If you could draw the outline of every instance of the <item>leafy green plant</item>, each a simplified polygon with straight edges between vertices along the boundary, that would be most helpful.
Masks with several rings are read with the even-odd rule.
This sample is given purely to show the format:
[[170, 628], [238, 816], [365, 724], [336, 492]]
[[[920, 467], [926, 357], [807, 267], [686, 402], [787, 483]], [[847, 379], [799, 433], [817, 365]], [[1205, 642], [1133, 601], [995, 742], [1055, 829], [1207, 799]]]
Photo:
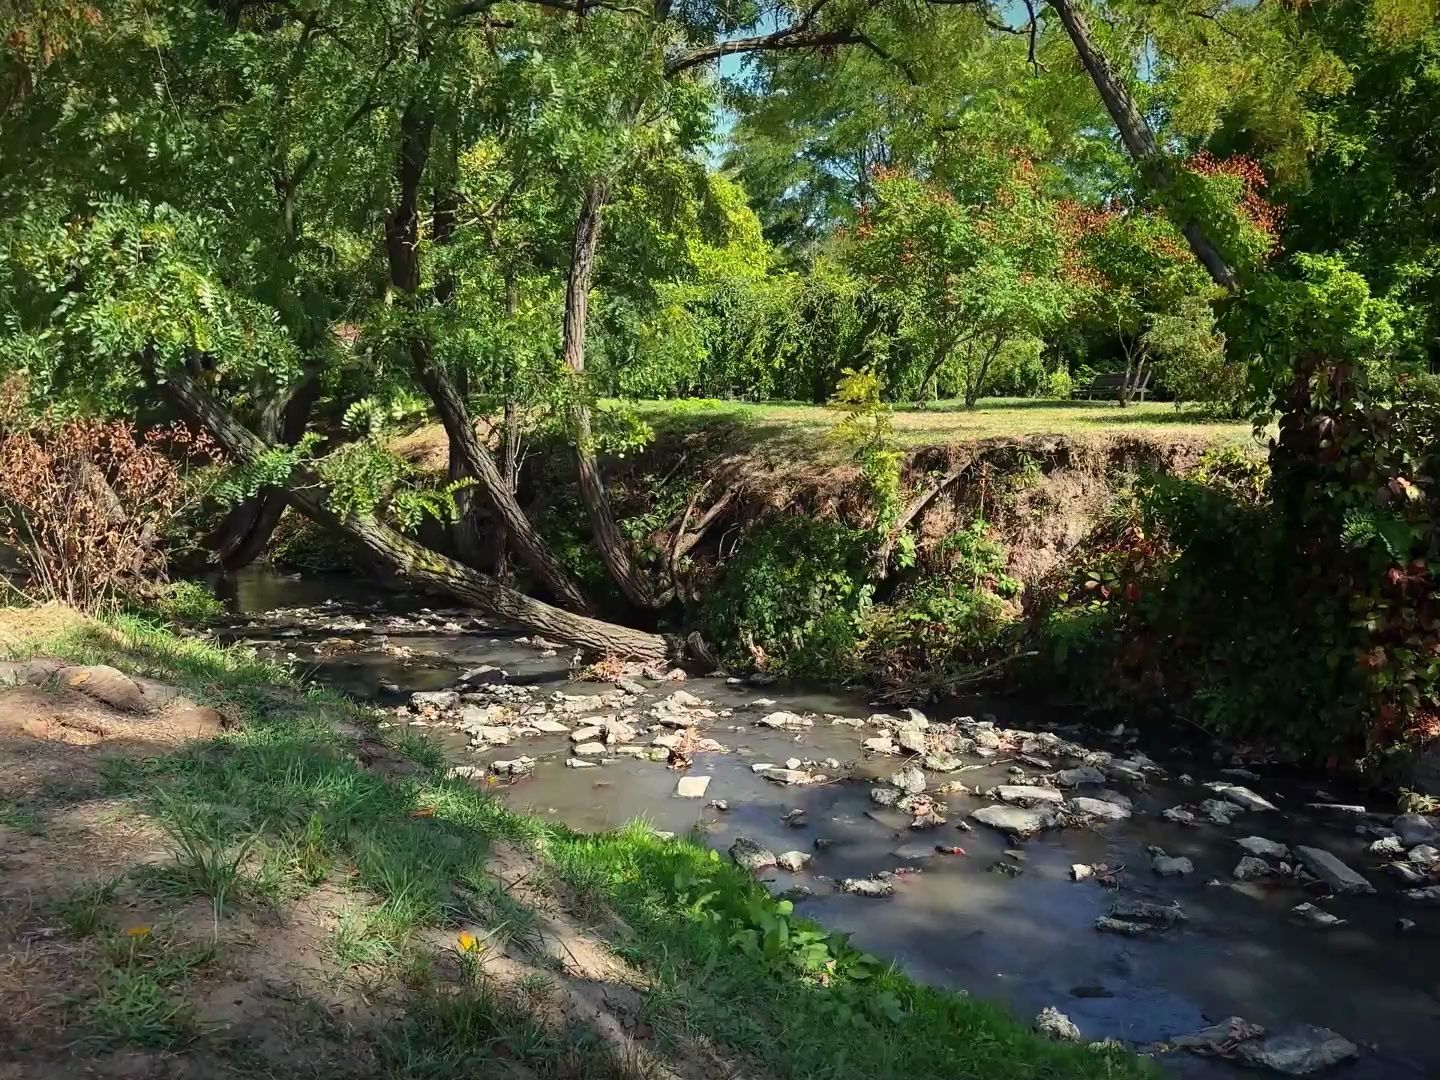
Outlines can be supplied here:
[[726, 663], [819, 677], [844, 678], [854, 673], [865, 619], [874, 591], [868, 580], [868, 533], [836, 522], [821, 522], [807, 517], [785, 516], [758, 525], [747, 535], [738, 552], [725, 563], [706, 600], [703, 617], [709, 639], [724, 643]]

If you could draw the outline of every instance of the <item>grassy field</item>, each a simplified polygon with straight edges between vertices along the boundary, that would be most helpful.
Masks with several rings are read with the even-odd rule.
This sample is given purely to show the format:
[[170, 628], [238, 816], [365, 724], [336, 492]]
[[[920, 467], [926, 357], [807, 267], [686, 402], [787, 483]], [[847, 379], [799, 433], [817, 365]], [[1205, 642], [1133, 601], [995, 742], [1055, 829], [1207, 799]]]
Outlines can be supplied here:
[[[474, 1076], [639, 1080], [748, 1075], [762, 1079], [1127, 1080], [1155, 1075], [1152, 1065], [1119, 1049], [1058, 1044], [1036, 1036], [1000, 1009], [964, 995], [925, 987], [795, 915], [748, 876], [694, 840], [660, 838], [642, 826], [591, 837], [508, 812], [482, 788], [447, 776], [444, 760], [423, 738], [382, 736], [368, 711], [335, 695], [299, 689], [282, 670], [134, 618], [51, 627], [10, 651], [109, 665], [174, 684], [227, 719], [223, 733], [171, 745], [106, 739], [77, 746], [52, 734], [138, 731], [134, 719], [105, 714], [56, 683], [2, 690], [8, 726], [0, 723], [0, 848], [12, 857], [0, 890], [0, 1046], [34, 1078], [103, 1074], [123, 1054], [128, 1075], [172, 1075], [178, 1054], [189, 1076], [442, 1079]], [[22, 737], [14, 717], [40, 716]]]
[[[896, 406], [892, 421], [898, 441], [905, 447], [959, 443], [996, 437], [1148, 434], [1154, 437], [1246, 444], [1254, 437], [1249, 422], [1215, 421], [1196, 409], [1176, 408], [1172, 403], [1142, 403], [1122, 409], [1114, 402], [1067, 400], [994, 398], [981, 400], [974, 410], [964, 408], [963, 402], [940, 402], [926, 407]], [[640, 402], [634, 406], [642, 417], [658, 430], [679, 431], [734, 424], [742, 438], [760, 442], [767, 440], [797, 440], [822, 443], [842, 415], [834, 408], [798, 403], [750, 403], [701, 399], [676, 399]]]

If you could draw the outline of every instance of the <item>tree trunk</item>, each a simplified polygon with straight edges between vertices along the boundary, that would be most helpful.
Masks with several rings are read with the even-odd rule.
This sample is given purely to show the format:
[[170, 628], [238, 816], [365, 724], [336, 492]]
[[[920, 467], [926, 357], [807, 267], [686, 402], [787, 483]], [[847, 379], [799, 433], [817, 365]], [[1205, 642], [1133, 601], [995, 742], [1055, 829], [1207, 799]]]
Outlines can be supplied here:
[[650, 582], [636, 566], [610, 506], [593, 445], [590, 411], [581, 378], [585, 367], [585, 341], [588, 318], [588, 300], [594, 260], [601, 231], [601, 214], [608, 197], [608, 183], [596, 179], [587, 186], [574, 232], [571, 262], [567, 278], [563, 346], [563, 358], [574, 378], [570, 425], [575, 448], [580, 492], [590, 518], [597, 550], [610, 576], [628, 600], [640, 607], [653, 607], [654, 600]]
[[[1119, 132], [1125, 146], [1147, 184], [1162, 197], [1174, 177], [1159, 150], [1153, 133], [1122, 82], [1116, 78], [1106, 59], [1093, 44], [1087, 19], [1073, 0], [1048, 0], [1057, 13]], [[1215, 282], [1231, 293], [1237, 290], [1234, 274], [1216, 247], [1198, 223], [1189, 220], [1180, 227], [1192, 251]]]
[[[476, 435], [464, 403], [450, 379], [434, 361], [430, 342], [422, 331], [412, 331], [407, 347], [418, 380], [432, 399], [451, 444], [506, 527], [518, 553], [535, 572], [540, 582], [564, 605], [576, 610], [590, 610], [590, 605], [574, 578], [538, 535], [502, 478], [492, 456]], [[386, 221], [386, 247], [392, 285], [413, 305], [417, 303], [421, 278], [419, 250], [419, 195], [431, 145], [433, 118], [412, 98], [402, 113], [400, 147], [396, 170], [399, 196]]]
[[[341, 518], [328, 508], [328, 494], [318, 477], [298, 468], [286, 490], [290, 500], [302, 513], [324, 527], [340, 533], [407, 580], [419, 586], [440, 590], [505, 622], [593, 650], [642, 659], [660, 659], [675, 652], [663, 637], [561, 610], [502, 585], [489, 576], [424, 547], [369, 515]], [[249, 461], [268, 449], [268, 445], [225, 410], [197, 379], [183, 372], [165, 373], [161, 389], [184, 415], [208, 431], [225, 450], [238, 460]]]
[[[503, 418], [501, 472], [512, 493], [518, 494], [521, 409], [516, 401], [507, 400], [504, 406]], [[508, 536], [502, 525], [496, 532], [495, 575], [499, 581], [508, 582], [510, 578]]]
[[[231, 509], [222, 524], [206, 541], [223, 572], [232, 572], [250, 565], [263, 555], [288, 503], [287, 494], [272, 488], [265, 488]], [[259, 423], [262, 436], [267, 442], [293, 446], [303, 435], [321, 388], [318, 373], [308, 370], [303, 378], [285, 394], [275, 395], [261, 412]]]

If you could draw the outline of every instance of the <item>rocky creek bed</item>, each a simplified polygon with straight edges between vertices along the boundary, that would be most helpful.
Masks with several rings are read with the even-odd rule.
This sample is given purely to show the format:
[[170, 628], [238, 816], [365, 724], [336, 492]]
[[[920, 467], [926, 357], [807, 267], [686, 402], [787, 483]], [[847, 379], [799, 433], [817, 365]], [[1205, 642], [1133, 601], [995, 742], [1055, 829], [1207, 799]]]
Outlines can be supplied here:
[[1229, 1076], [1259, 1068], [1286, 1075], [1331, 1074], [1353, 1080], [1440, 1076], [1440, 819], [1414, 815], [1256, 766], [1145, 747], [1133, 729], [1089, 727], [1061, 710], [986, 700], [926, 713], [873, 706], [860, 697], [586, 661], [569, 649], [477, 622], [464, 613], [375, 599], [343, 582], [251, 576], [240, 581], [237, 616], [224, 634], [311, 670], [313, 678], [375, 700], [390, 727], [421, 732], [445, 746], [458, 772], [492, 787], [511, 805], [583, 829], [604, 829], [641, 817], [663, 832], [692, 830], [795, 900], [798, 912], [853, 935], [856, 945], [896, 959], [916, 978], [1004, 1001], [1057, 1038], [1117, 1039], [1155, 1053], [1174, 1076]]

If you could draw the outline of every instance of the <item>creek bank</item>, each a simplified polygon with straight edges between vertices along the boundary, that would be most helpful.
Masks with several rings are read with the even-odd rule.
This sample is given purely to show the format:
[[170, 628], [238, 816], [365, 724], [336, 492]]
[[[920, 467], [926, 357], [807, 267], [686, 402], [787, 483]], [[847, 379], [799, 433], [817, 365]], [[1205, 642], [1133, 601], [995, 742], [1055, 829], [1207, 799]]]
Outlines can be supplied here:
[[[1215, 763], [1196, 759], [1164, 764], [1139, 751], [1134, 729], [1098, 730], [1056, 719], [1019, 728], [983, 716], [941, 721], [917, 712], [884, 712], [852, 698], [692, 676], [678, 686], [668, 671], [610, 671], [611, 682], [575, 679], [584, 664], [495, 628], [466, 627], [443, 611], [408, 613], [410, 631], [393, 632], [382, 648], [320, 656], [319, 678], [406, 688], [386, 693], [396, 730], [414, 728], [447, 746], [457, 766], [493, 781], [508, 803], [588, 829], [604, 829], [641, 815], [669, 833], [697, 827], [722, 852], [743, 836], [776, 862], [759, 870], [806, 914], [845, 931], [870, 950], [897, 957], [918, 978], [1005, 999], [1028, 1015], [1047, 1006], [1061, 1007], [1092, 1041], [1113, 1037], [1148, 1046], [1238, 1012], [1276, 1032], [1307, 1023], [1332, 1029], [1368, 1048], [1346, 1076], [1421, 1077], [1436, 1064], [1413, 1032], [1440, 1017], [1427, 965], [1440, 958], [1428, 905], [1400, 890], [1427, 887], [1390, 877], [1397, 865], [1427, 875], [1425, 845], [1405, 848], [1399, 831], [1415, 824], [1378, 811], [1342, 815], [1333, 796], [1282, 778], [1243, 778], [1256, 810], [1229, 799], [1240, 786]], [[1326, 850], [1379, 885], [1373, 896], [1332, 893], [1292, 855], [1301, 846]], [[1012, 858], [1013, 834], [983, 823], [986, 809], [1054, 816]], [[567, 736], [542, 730], [541, 721], [596, 729], [600, 753], [581, 759]], [[1196, 872], [1177, 879], [1151, 873], [1151, 846], [1192, 861]], [[511, 741], [494, 745], [463, 729], [462, 709], [484, 709], [486, 727], [507, 729]], [[1110, 911], [1115, 897], [1165, 908], [1182, 901], [1185, 920]], [[789, 859], [799, 870], [778, 870], [781, 856], [796, 853], [796, 828], [815, 833], [811, 860]], [[1233, 879], [1238, 855], [1263, 860], [1272, 872], [1247, 882]], [[675, 797], [678, 782], [704, 776], [708, 801]], [[1003, 802], [1001, 788], [1044, 790], [1031, 808]], [[1318, 991], [1323, 984], [1359, 987], [1349, 1008]], [[321, 639], [345, 620], [333, 607], [313, 616]], [[259, 642], [286, 622], [282, 616], [241, 631]], [[1175, 1066], [1184, 1075], [1212, 1075], [1219, 1065], [1198, 1060]], [[303, 657], [310, 643], [276, 635], [276, 645]], [[1130, 813], [1102, 820], [1081, 799]], [[1238, 964], [1251, 974], [1242, 992], [1225, 972]], [[1070, 996], [1070, 989], [1098, 984], [1111, 996]], [[1403, 950], [1393, 934], [1401, 919], [1411, 924]], [[1082, 884], [1071, 880], [1075, 865], [1093, 869]], [[1313, 935], [1322, 928], [1328, 945], [1316, 953]], [[958, 827], [971, 830], [959, 845], [948, 841]], [[985, 873], [998, 862], [1024, 872]], [[1367, 849], [1381, 838], [1392, 842], [1373, 856]], [[415, 690], [455, 695], [409, 699]], [[359, 621], [383, 622], [384, 613], [366, 612]], [[529, 760], [521, 775], [510, 771], [517, 757]]]

